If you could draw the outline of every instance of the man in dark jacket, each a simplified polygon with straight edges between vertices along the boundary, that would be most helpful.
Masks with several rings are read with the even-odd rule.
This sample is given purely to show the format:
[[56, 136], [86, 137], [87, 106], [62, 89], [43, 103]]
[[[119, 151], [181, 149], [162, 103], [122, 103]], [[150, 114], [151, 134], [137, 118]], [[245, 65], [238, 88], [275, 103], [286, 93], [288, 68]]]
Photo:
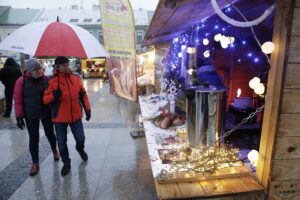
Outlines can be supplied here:
[[6, 106], [6, 110], [4, 115], [2, 116], [5, 117], [10, 117], [10, 115], [12, 110], [13, 92], [15, 83], [18, 78], [22, 76], [22, 71], [21, 73], [20, 67], [13, 58], [7, 58], [7, 59], [4, 65], [4, 68], [0, 70], [0, 79], [4, 85], [5, 87], [5, 92]]

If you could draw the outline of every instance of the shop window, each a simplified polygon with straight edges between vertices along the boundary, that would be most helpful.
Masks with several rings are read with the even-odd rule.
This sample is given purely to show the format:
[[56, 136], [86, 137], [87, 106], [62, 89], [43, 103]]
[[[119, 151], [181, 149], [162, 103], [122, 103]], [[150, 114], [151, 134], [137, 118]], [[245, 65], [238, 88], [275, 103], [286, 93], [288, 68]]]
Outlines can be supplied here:
[[136, 38], [137, 44], [141, 44], [143, 39], [143, 35], [142, 32], [137, 32], [136, 34]]
[[78, 19], [70, 19], [69, 23], [70, 22], [74, 22], [72, 23], [77, 22], [80, 20]]
[[103, 34], [104, 33], [100, 32], [98, 34], [98, 39], [101, 44], [104, 44], [104, 41]]
[[83, 22], [92, 22], [92, 19], [84, 19]]

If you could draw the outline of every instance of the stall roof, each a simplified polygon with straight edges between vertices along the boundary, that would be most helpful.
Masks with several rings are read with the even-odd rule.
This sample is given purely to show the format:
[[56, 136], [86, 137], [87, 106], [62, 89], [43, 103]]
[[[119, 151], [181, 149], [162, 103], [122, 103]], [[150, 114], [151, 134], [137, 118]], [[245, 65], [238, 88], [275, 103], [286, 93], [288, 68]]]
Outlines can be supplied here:
[[[211, 4], [211, 0], [159, 0], [158, 4], [151, 22], [143, 41], [142, 45], [147, 46], [169, 41], [173, 38], [177, 36], [181, 33], [186, 31], [190, 28], [195, 24], [199, 23], [203, 20], [215, 15], [215, 12]], [[251, 1], [247, 0], [231, 0], [232, 3], [238, 3], [240, 9], [245, 10], [250, 9], [257, 6], [258, 4], [263, 2], [269, 4], [270, 4], [271, 0], [255, 0]], [[229, 5], [228, 0], [218, 0], [218, 4], [221, 9], [226, 7]]]

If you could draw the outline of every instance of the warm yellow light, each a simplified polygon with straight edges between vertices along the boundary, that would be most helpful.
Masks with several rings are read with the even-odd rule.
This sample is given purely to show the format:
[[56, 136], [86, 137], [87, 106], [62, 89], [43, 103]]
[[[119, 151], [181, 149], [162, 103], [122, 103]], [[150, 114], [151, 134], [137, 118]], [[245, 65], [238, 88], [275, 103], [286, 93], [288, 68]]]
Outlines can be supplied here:
[[194, 47], [188, 47], [187, 50], [188, 55], [189, 54], [193, 54], [196, 53], [196, 48]]
[[140, 56], [140, 62], [142, 65], [144, 61], [144, 57], [142, 56]]
[[238, 87], [237, 93], [237, 97], [241, 97], [240, 96], [242, 92], [243, 91], [239, 88]]
[[271, 54], [275, 49], [275, 47], [274, 43], [269, 41], [270, 42], [265, 42], [262, 46], [261, 48], [263, 52], [263, 53], [267, 54]]

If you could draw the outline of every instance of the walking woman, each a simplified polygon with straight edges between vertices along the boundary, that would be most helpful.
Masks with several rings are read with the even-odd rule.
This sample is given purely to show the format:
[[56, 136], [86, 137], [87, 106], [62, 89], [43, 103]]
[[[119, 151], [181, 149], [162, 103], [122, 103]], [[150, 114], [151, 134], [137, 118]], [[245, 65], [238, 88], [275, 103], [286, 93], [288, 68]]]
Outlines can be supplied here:
[[60, 156], [57, 150], [56, 137], [54, 133], [54, 129], [53, 124], [51, 118], [50, 108], [42, 103], [42, 99], [44, 90], [47, 86], [47, 79], [44, 75], [43, 67], [41, 63], [35, 59], [30, 59], [25, 63], [26, 70], [23, 76], [18, 79], [15, 85], [14, 92], [14, 105], [17, 122], [18, 127], [23, 130], [26, 122], [27, 128], [29, 135], [29, 148], [32, 159], [33, 164], [30, 172], [30, 176], [33, 176], [37, 174], [39, 170], [39, 125], [41, 121], [44, 128], [45, 134], [50, 144], [53, 154], [55, 161], [59, 160]]
[[22, 71], [21, 73], [20, 67], [16, 61], [12, 58], [7, 58], [7, 60], [5, 61], [3, 69], [0, 70], [0, 79], [5, 87], [5, 92], [4, 90], [5, 95], [6, 105], [6, 109], [4, 114], [3, 117], [10, 117], [11, 111], [12, 111], [13, 95], [14, 86], [17, 79], [21, 76], [22, 76]]

